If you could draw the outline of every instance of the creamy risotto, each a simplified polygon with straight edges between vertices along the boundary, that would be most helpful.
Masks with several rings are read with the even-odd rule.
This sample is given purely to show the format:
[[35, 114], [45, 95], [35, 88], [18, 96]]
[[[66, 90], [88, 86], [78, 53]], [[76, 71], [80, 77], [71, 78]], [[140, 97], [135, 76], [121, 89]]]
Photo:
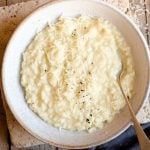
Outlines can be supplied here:
[[126, 105], [116, 80], [118, 72], [121, 68], [121, 59], [124, 65], [124, 72], [121, 83], [126, 94], [131, 98], [133, 91], [133, 85], [135, 73], [134, 72], [133, 63], [130, 48], [122, 36], [114, 26], [104, 19], [94, 18], [86, 16], [81, 16], [76, 18], [66, 18], [60, 17], [56, 23], [51, 23], [36, 35], [23, 54], [23, 58], [21, 70], [21, 84], [24, 90], [25, 98], [31, 109], [40, 116], [43, 120], [56, 127], [71, 130], [87, 130], [90, 132], [98, 128], [102, 128], [107, 123], [111, 122], [115, 115], [117, 113]]

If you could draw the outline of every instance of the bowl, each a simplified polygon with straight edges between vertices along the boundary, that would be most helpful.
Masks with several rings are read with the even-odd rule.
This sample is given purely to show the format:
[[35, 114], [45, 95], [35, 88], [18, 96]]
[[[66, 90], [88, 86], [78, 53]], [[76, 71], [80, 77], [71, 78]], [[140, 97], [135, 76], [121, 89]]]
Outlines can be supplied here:
[[41, 31], [49, 22], [54, 22], [60, 15], [74, 17], [82, 14], [90, 16], [102, 17], [102, 18], [106, 19], [117, 27], [123, 35], [131, 48], [134, 62], [136, 76], [135, 83], [135, 94], [131, 101], [134, 111], [137, 114], [141, 107], [144, 101], [148, 97], [149, 85], [149, 60], [150, 60], [148, 47], [144, 38], [142, 34], [136, 26], [127, 16], [122, 13], [117, 9], [103, 2], [100, 2], [88, 0], [59, 0], [47, 4], [39, 8], [31, 14], [21, 23], [12, 36], [8, 44], [4, 55], [2, 67], [2, 85], [5, 97], [10, 109], [17, 120], [27, 131], [36, 137], [45, 142], [55, 146], [66, 148], [76, 148], [80, 149], [95, 146], [107, 142], [113, 139], [119, 135], [128, 128], [131, 124], [131, 119], [127, 107], [124, 107], [121, 112], [116, 115], [112, 122], [106, 125], [103, 129], [99, 129], [92, 133], [71, 131], [62, 129], [61, 131], [58, 129], [48, 124], [39, 118], [28, 106], [24, 98], [24, 95], [20, 83], [20, 75], [19, 77], [20, 66], [22, 58], [22, 54], [37, 32]]

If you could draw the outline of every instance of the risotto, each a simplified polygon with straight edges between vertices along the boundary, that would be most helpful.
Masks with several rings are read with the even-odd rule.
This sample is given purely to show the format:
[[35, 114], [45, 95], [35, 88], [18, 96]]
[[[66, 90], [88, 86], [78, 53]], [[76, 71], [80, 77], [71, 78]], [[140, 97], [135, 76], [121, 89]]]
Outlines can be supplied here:
[[134, 70], [132, 57], [130, 48], [119, 31], [117, 30], [115, 26], [111, 24], [106, 20], [98, 18], [93, 18], [86, 16], [82, 16], [75, 18], [66, 18], [60, 17], [55, 23], [51, 23], [36, 35], [23, 54], [23, 58], [21, 68], [21, 84], [24, 90], [25, 99], [31, 109], [45, 121], [54, 126], [60, 128], [79, 131], [84, 130], [91, 132], [98, 128], [102, 128], [107, 123], [111, 122], [115, 115], [125, 106], [125, 102], [119, 88], [117, 81], [117, 75], [123, 62], [124, 68], [124, 72], [121, 81], [124, 90], [127, 96], [131, 97], [133, 93], [133, 87], [135, 75]]

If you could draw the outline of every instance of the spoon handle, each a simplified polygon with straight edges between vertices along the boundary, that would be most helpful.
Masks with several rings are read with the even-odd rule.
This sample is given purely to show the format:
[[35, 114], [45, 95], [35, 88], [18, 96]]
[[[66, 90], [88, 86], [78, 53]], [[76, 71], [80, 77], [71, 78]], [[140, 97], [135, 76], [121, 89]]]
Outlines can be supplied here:
[[118, 82], [118, 83], [123, 96], [129, 109], [130, 115], [131, 113], [131, 118], [134, 124], [135, 129], [138, 139], [141, 150], [150, 150], [150, 141], [143, 130], [135, 115], [133, 111], [133, 109], [130, 103], [128, 98], [126, 96], [123, 90], [119, 79]]

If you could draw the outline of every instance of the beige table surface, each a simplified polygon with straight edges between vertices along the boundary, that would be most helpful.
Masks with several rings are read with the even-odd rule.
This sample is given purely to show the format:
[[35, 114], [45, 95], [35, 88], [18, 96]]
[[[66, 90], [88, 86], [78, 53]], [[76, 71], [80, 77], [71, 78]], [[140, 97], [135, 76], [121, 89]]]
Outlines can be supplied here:
[[[138, 24], [146, 39], [149, 45], [150, 43], [150, 37], [149, 33], [150, 29], [150, 0], [104, 0], [106, 1], [113, 4], [118, 7], [124, 12], [128, 15]], [[19, 149], [12, 146], [11, 145], [10, 136], [7, 130], [6, 120], [5, 117], [5, 113], [2, 107], [2, 100], [0, 99], [0, 140], [0, 150], [2, 149], [3, 150], [8, 149], [10, 146], [12, 150], [14, 150]], [[28, 5], [26, 4], [32, 3], [32, 5], [37, 7], [39, 2], [39, 5], [45, 2], [50, 1], [48, 0], [40, 0], [34, 1], [35, 5], [31, 2], [28, 2], [30, 0], [0, 0], [0, 6], [4, 6], [18, 3], [22, 2], [26, 2], [26, 3], [22, 3], [21, 6]], [[46, 144], [42, 144], [42, 142], [41, 143], [42, 145], [34, 146], [25, 149], [49, 150], [47, 149], [57, 149], [54, 147], [52, 147]], [[5, 40], [9, 40], [7, 39], [11, 36], [9, 35], [7, 35]], [[13, 6], [9, 6], [13, 9], [15, 6], [16, 5], [11, 5]], [[29, 8], [28, 12], [29, 12], [34, 8]], [[0, 50], [0, 59], [2, 56], [2, 54]], [[4, 8], [8, 9], [7, 7], [3, 7], [3, 8], [0, 8], [0, 9], [4, 9]], [[18, 22], [22, 20], [23, 16], [22, 19], [20, 16], [20, 20]], [[9, 34], [13, 33], [12, 32], [11, 30]], [[4, 48], [6, 45], [1, 46]], [[41, 142], [39, 141], [37, 143], [38, 144]], [[16, 27], [15, 24], [14, 27], [12, 29]], [[31, 141], [34, 142], [36, 143], [36, 141]], [[144, 119], [143, 117], [143, 121], [144, 123]], [[24, 149], [26, 148], [22, 148], [20, 149]], [[13, 15], [12, 18], [14, 17]], [[10, 17], [9, 15], [8, 17]]]

